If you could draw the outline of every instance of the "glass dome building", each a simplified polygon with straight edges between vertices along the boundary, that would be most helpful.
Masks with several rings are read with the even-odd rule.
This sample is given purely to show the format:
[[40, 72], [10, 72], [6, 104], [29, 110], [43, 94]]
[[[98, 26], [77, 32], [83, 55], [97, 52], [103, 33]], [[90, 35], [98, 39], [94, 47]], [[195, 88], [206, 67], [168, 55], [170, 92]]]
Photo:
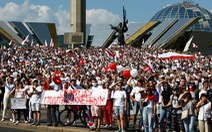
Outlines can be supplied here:
[[161, 22], [167, 20], [181, 19], [188, 18], [200, 17], [200, 18], [199, 22], [194, 24], [190, 29], [192, 31], [197, 31], [212, 32], [212, 13], [211, 13], [207, 10], [201, 7], [197, 4], [193, 2], [187, 0], [182, 3], [179, 3], [167, 6], [155, 14], [150, 21], [159, 21]]

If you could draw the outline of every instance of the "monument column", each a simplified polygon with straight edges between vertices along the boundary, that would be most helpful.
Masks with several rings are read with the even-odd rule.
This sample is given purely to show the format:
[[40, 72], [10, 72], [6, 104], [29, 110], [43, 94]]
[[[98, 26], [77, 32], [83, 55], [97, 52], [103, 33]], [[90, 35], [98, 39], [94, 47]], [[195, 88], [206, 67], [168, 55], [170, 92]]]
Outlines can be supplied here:
[[85, 45], [86, 29], [86, 0], [70, 0], [70, 23], [72, 31], [64, 34], [64, 42], [67, 44], [71, 44], [72, 48], [76, 47], [80, 47], [81, 45]]

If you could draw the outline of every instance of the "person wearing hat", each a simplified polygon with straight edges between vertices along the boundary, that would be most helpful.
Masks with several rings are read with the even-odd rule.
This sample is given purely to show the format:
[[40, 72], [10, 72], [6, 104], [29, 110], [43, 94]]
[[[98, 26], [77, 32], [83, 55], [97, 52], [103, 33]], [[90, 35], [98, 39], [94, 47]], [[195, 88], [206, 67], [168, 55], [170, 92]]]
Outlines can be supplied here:
[[210, 128], [212, 127], [211, 124], [212, 123], [211, 120], [211, 112], [212, 108], [211, 107], [211, 103], [208, 99], [206, 94], [202, 93], [204, 94], [201, 94], [200, 99], [201, 100], [197, 103], [196, 108], [200, 109], [199, 110], [198, 116], [198, 120], [199, 128], [200, 132], [211, 132], [212, 129]]
[[40, 114], [41, 108], [41, 95], [43, 91], [43, 87], [39, 85], [38, 86], [38, 81], [36, 78], [32, 80], [32, 84], [33, 84], [31, 88], [30, 87], [30, 91], [29, 96], [31, 96], [30, 100], [32, 112], [33, 112], [33, 123], [30, 125], [34, 125], [36, 126], [40, 125], [41, 113]]
[[177, 130], [184, 131], [184, 128], [183, 123], [181, 119], [182, 109], [182, 107], [179, 101], [178, 102], [179, 95], [180, 97], [179, 91], [179, 87], [175, 86], [172, 89], [173, 94], [170, 96], [170, 100], [168, 104], [164, 107], [169, 107], [170, 105], [173, 109], [171, 119], [171, 128], [172, 132], [175, 132]]

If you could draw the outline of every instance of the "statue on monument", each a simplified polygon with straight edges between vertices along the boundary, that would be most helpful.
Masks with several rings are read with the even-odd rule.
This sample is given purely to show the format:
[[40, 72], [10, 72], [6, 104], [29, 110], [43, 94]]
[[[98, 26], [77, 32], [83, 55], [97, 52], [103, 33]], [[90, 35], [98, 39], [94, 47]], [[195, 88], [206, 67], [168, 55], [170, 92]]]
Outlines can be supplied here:
[[111, 29], [116, 30], [116, 32], [119, 34], [115, 37], [118, 37], [118, 44], [121, 45], [125, 45], [125, 42], [124, 33], [128, 31], [128, 27], [127, 26], [128, 20], [126, 20], [126, 11], [124, 7], [123, 8], [123, 25], [121, 21], [117, 27], [116, 25], [116, 27], [111, 24], [110, 27], [111, 25]]

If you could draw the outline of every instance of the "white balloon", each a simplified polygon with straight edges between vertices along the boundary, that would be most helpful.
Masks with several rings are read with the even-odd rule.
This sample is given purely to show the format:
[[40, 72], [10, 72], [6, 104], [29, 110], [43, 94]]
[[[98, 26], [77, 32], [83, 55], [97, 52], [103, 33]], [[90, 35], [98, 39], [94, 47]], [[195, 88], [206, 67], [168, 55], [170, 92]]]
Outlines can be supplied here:
[[121, 65], [119, 65], [118, 64], [117, 69], [118, 72], [122, 72], [124, 69], [125, 68]]
[[137, 69], [133, 69], [130, 71], [130, 75], [133, 77], [135, 77], [139, 74], [138, 73]]

